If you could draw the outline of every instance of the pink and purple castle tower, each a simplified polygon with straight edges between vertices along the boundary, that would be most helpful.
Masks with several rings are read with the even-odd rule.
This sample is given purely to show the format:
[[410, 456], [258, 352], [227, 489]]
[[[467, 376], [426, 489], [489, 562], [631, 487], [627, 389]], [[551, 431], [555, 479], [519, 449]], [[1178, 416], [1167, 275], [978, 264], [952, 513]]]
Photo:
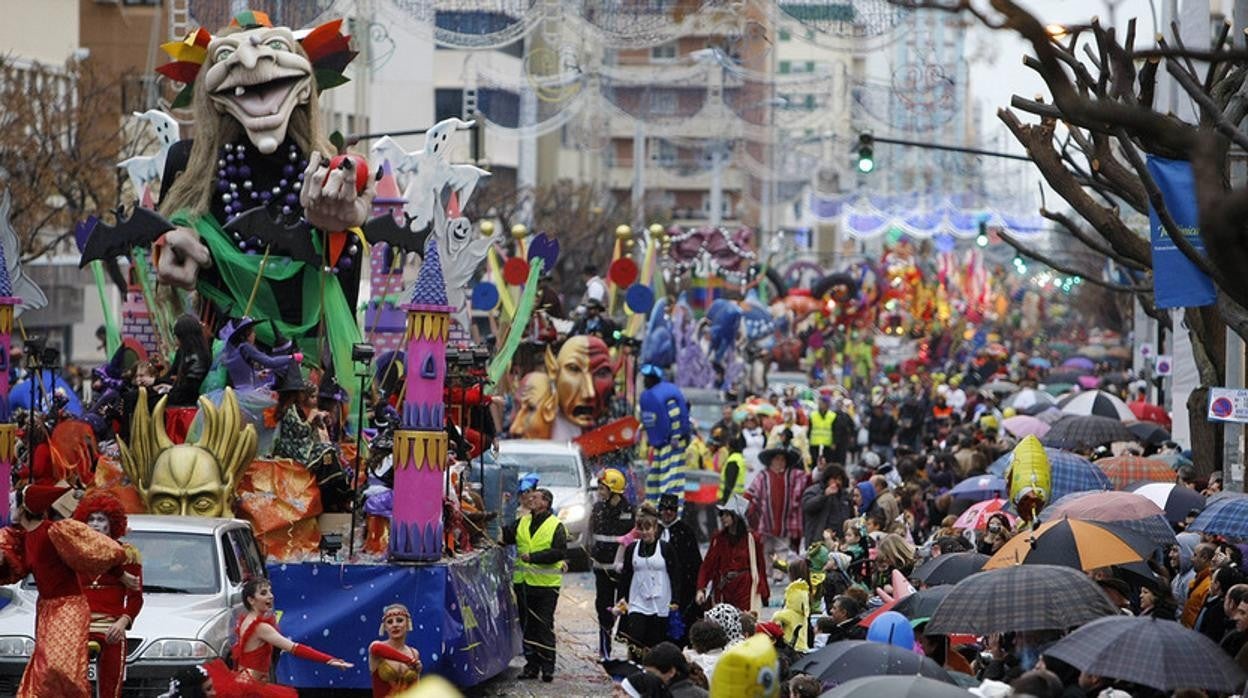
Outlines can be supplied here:
[[394, 480], [390, 559], [408, 561], [435, 561], [441, 559], [443, 547], [443, 482], [448, 450], [448, 438], [445, 428], [444, 388], [446, 373], [446, 349], [450, 328], [450, 308], [436, 241], [432, 235], [426, 241], [425, 252], [410, 302], [402, 307], [407, 316], [404, 337], [406, 374], [399, 426], [394, 435]]
[[16, 437], [17, 425], [12, 422], [9, 403], [10, 383], [10, 369], [9, 362], [13, 324], [16, 306], [20, 303], [20, 298], [14, 297], [11, 280], [8, 273], [8, 264], [3, 251], [3, 246], [0, 246], [0, 525], [8, 525], [10, 521], [10, 510], [9, 505], [12, 482], [12, 472], [14, 460], [16, 456]]

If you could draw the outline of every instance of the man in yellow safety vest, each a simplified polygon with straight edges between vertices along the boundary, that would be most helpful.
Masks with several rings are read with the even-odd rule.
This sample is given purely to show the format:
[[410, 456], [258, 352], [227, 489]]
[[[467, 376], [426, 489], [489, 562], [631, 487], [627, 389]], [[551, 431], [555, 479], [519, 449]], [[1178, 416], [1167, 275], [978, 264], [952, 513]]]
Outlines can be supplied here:
[[810, 424], [809, 439], [811, 466], [818, 467], [821, 456], [831, 462], [834, 457], [834, 424], [837, 418], [836, 412], [830, 408], [831, 398], [825, 395], [821, 397], [819, 409], [811, 413], [809, 417]]
[[503, 531], [503, 544], [517, 546], [513, 585], [523, 637], [523, 648], [526, 664], [520, 678], [531, 679], [541, 676], [544, 682], [553, 682], [556, 642], [554, 630], [554, 616], [567, 554], [567, 536], [565, 527], [551, 511], [553, 496], [548, 489], [537, 489], [526, 501], [532, 510]]

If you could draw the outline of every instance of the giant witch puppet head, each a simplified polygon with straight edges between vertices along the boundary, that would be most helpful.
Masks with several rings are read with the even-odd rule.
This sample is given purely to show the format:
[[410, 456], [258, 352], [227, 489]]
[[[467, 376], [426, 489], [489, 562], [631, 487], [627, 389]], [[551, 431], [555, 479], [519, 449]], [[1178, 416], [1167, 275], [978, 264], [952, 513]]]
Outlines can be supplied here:
[[[349, 48], [349, 38], [340, 33], [341, 19], [322, 25], [299, 39], [290, 28], [273, 26], [266, 13], [246, 10], [215, 36], [200, 28], [179, 42], [171, 42], [163, 47], [175, 60], [157, 71], [186, 85], [173, 106], [193, 105], [196, 135], [187, 166], [188, 173], [215, 172], [221, 146], [239, 140], [243, 134], [261, 153], [272, 154], [287, 137], [304, 153], [333, 151], [320, 125], [318, 92], [346, 81], [341, 72], [355, 55]], [[161, 211], [168, 215], [182, 209], [205, 212], [215, 188], [210, 176], [179, 177], [161, 201]]]

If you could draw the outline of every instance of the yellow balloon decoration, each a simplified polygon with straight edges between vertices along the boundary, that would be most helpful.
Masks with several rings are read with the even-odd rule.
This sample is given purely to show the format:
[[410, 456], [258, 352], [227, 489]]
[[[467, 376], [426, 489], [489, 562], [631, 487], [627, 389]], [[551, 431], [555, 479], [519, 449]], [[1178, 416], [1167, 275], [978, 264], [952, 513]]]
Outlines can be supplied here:
[[1033, 435], [1027, 435], [1015, 448], [1011, 454], [1009, 472], [1010, 495], [1011, 501], [1017, 504], [1023, 495], [1031, 494], [1042, 502], [1048, 502], [1051, 491], [1051, 468], [1048, 457], [1040, 441]]

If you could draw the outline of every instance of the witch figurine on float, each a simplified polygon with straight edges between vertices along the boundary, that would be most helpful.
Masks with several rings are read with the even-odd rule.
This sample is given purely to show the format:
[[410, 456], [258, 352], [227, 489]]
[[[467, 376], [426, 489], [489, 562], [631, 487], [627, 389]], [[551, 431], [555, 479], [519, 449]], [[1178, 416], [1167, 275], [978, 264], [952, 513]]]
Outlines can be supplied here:
[[168, 151], [158, 211], [173, 225], [153, 246], [153, 258], [159, 282], [197, 293], [215, 328], [228, 318], [259, 317], [273, 322], [255, 326], [258, 341], [272, 347], [277, 332], [295, 340], [306, 355], [317, 356], [318, 336], [327, 336], [340, 374], [350, 373], [350, 345], [360, 340], [354, 314], [363, 249], [358, 230], [370, 212], [374, 188], [366, 160], [358, 156], [335, 156], [320, 122], [318, 92], [347, 81], [342, 72], [354, 56], [339, 19], [316, 28], [299, 40], [288, 27], [274, 27], [265, 13], [246, 10], [215, 36], [202, 28], [163, 47], [175, 60], [158, 71], [187, 85], [174, 105], [193, 107], [196, 138], [175, 143]]

